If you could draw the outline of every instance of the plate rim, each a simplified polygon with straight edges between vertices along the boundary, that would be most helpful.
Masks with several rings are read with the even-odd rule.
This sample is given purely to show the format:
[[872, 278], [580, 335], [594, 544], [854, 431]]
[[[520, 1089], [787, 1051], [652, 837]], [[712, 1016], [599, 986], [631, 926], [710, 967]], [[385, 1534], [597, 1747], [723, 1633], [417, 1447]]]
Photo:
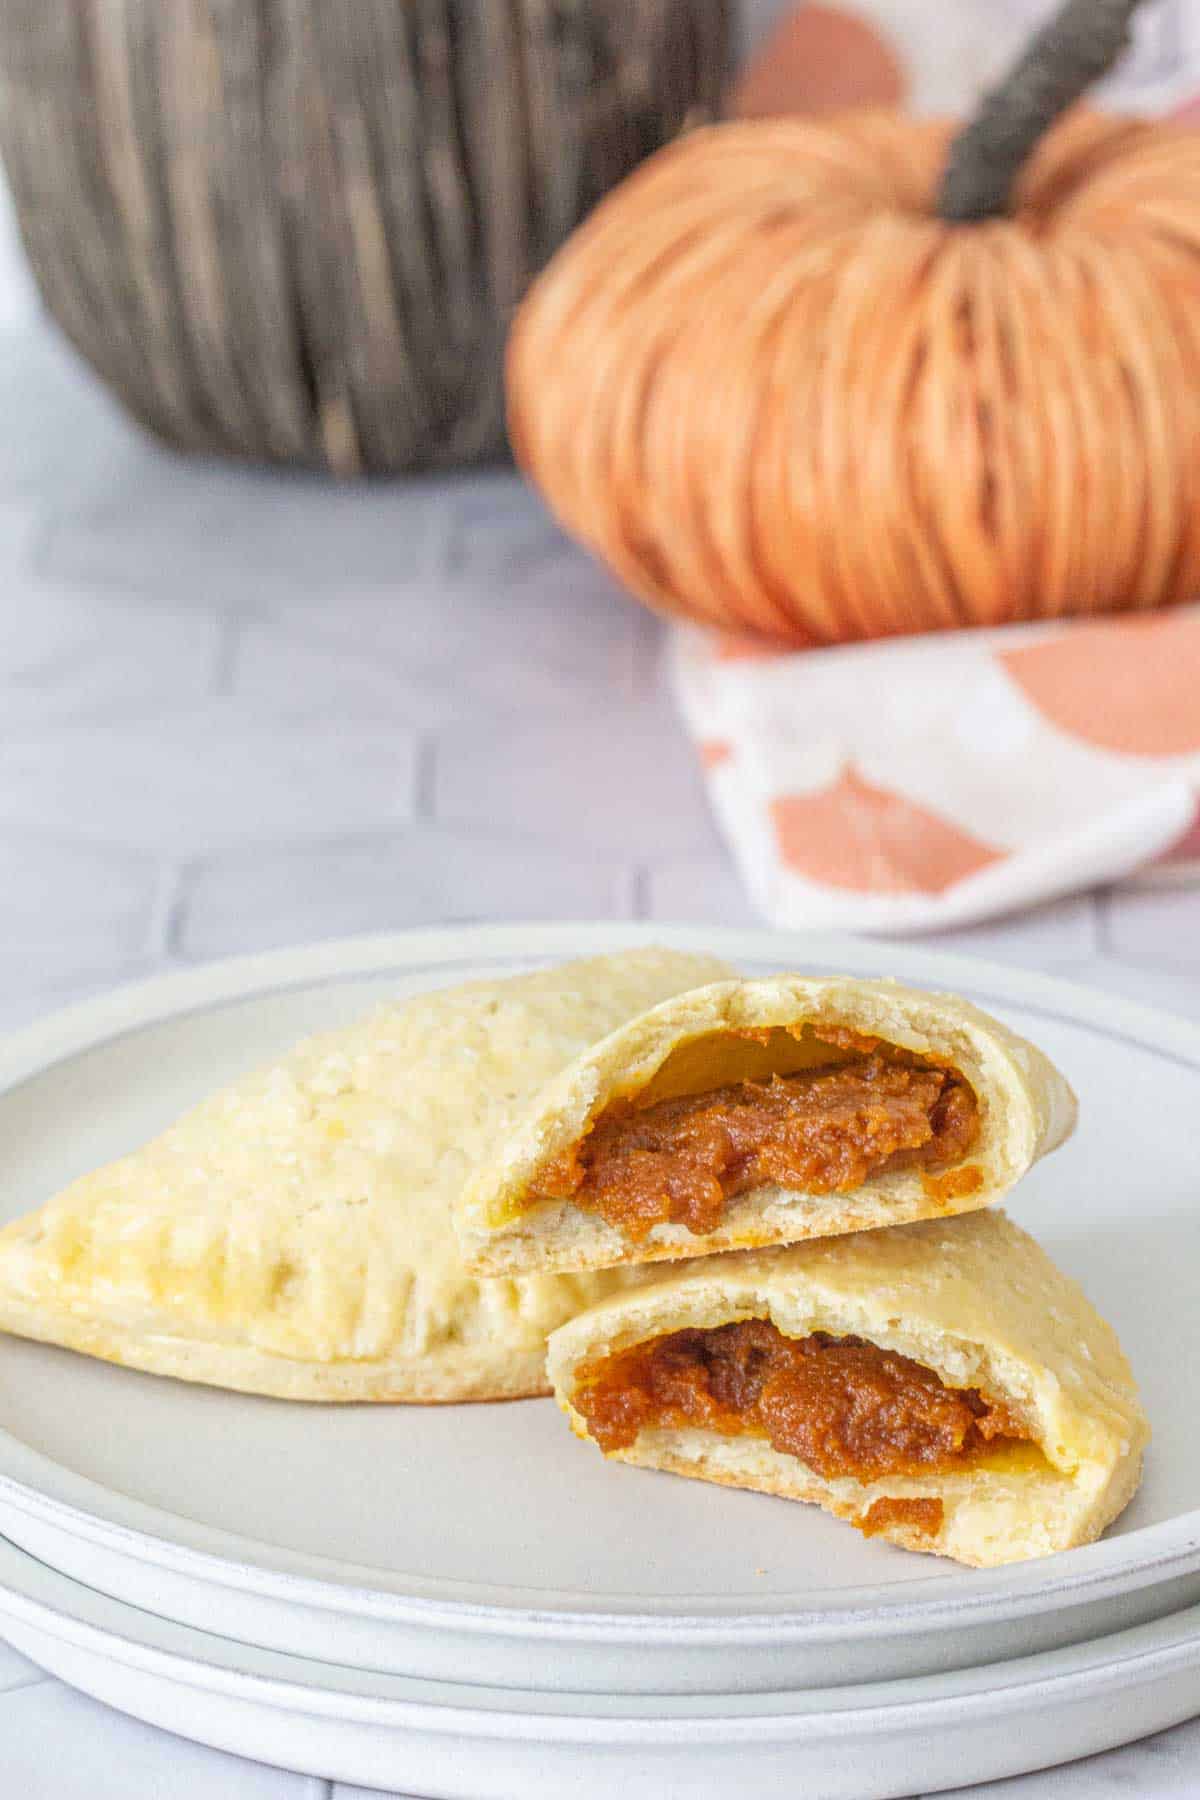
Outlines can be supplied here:
[[[0, 1503], [50, 1520], [57, 1528], [192, 1577], [312, 1606], [415, 1626], [605, 1642], [753, 1641], [784, 1634], [816, 1641], [867, 1626], [876, 1633], [969, 1622], [976, 1614], [1001, 1619], [1099, 1599], [1181, 1577], [1200, 1567], [1200, 1508], [1052, 1558], [974, 1572], [968, 1589], [957, 1572], [931, 1574], [903, 1585], [906, 1597], [880, 1599], [881, 1585], [822, 1591], [821, 1603], [739, 1611], [593, 1610], [532, 1600], [539, 1590], [469, 1583], [490, 1598], [476, 1601], [453, 1593], [453, 1578], [423, 1578], [442, 1593], [407, 1594], [364, 1584], [361, 1566], [290, 1550], [212, 1527], [113, 1491], [44, 1455], [0, 1427], [0, 1454], [29, 1466], [37, 1484], [0, 1471]], [[531, 963], [648, 945], [725, 955], [730, 961], [860, 966], [866, 959], [917, 983], [993, 990], [998, 999], [1132, 1042], [1200, 1069], [1200, 1027], [1170, 1013], [1057, 976], [920, 946], [842, 935], [664, 923], [594, 921], [434, 927], [349, 937], [229, 958], [132, 982], [50, 1014], [0, 1040], [0, 1094], [8, 1094], [67, 1059], [166, 1020], [300, 987], [498, 961]], [[233, 1554], [206, 1549], [203, 1538], [222, 1540]], [[144, 1517], [140, 1526], [111, 1515], [122, 1509]]]
[[[11, 1616], [45, 1634], [160, 1679], [289, 1711], [461, 1736], [606, 1741], [671, 1743], [682, 1733], [721, 1738], [787, 1737], [826, 1740], [883, 1728], [930, 1729], [956, 1715], [974, 1717], [985, 1700], [1018, 1715], [1033, 1697], [1068, 1703], [1084, 1684], [1122, 1689], [1136, 1670], [1147, 1678], [1200, 1664], [1200, 1603], [1152, 1621], [1028, 1656], [942, 1672], [824, 1689], [749, 1695], [565, 1694], [440, 1682], [420, 1677], [378, 1674], [240, 1642], [156, 1615], [93, 1589], [43, 1564], [8, 1540], [0, 1539], [0, 1620]], [[355, 1681], [407, 1690], [396, 1694], [355, 1692]], [[317, 1678], [337, 1674], [335, 1686]]]

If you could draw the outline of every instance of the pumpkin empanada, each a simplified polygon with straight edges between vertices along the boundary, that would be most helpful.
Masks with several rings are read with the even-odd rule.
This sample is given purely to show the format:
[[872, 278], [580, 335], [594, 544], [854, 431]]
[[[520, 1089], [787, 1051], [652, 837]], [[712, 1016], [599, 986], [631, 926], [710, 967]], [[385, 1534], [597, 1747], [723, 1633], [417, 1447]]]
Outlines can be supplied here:
[[613, 1276], [481, 1280], [466, 1269], [451, 1224], [451, 1201], [472, 1168], [540, 1086], [590, 1042], [664, 997], [728, 971], [711, 958], [642, 950], [571, 964], [515, 979], [434, 992], [385, 1008], [350, 1028], [321, 1036], [199, 1106], [144, 1149], [73, 1183], [58, 1199], [0, 1231], [0, 1328], [153, 1372], [257, 1393], [325, 1401], [492, 1399], [543, 1392], [546, 1332], [614, 1288]]
[[998, 1198], [1074, 1128], [1075, 1102], [1068, 1084], [1041, 1053], [964, 999], [906, 989], [892, 982], [788, 975], [748, 981], [724, 981], [673, 998], [623, 1025], [556, 1075], [509, 1138], [471, 1179], [458, 1206], [457, 1225], [472, 1266], [489, 1273], [589, 1269], [822, 1237], [977, 1209]]
[[981, 1567], [1029, 1558], [1089, 1542], [1123, 1509], [1138, 1485], [1148, 1429], [1117, 1336], [1035, 1243], [998, 1209], [947, 1222], [931, 1221], [783, 1248], [707, 1259], [608, 1299], [553, 1333], [548, 1364], [557, 1396], [577, 1433], [623, 1461], [817, 1504], [869, 1534]]

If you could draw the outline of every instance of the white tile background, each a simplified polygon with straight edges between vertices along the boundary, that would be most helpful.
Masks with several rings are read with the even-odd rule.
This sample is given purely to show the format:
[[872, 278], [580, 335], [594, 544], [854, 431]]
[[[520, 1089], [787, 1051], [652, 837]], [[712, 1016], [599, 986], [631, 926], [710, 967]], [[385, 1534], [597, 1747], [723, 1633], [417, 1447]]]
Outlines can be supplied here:
[[[710, 822], [697, 772], [662, 687], [660, 630], [569, 546], [511, 474], [339, 489], [305, 478], [183, 463], [140, 438], [38, 317], [7, 215], [0, 209], [0, 1027], [128, 977], [206, 957], [347, 932], [447, 920], [602, 916], [747, 922], [752, 916]], [[26, 1800], [331, 1800], [329, 1784], [247, 1765], [144, 1728], [62, 1688], [0, 1645], [0, 1797]], [[1083, 897], [941, 940], [956, 949], [1055, 970], [1200, 1017], [1200, 895], [1127, 892]], [[1200, 1792], [1200, 1722], [1067, 1770], [974, 1791], [997, 1800], [1063, 1800], [1108, 1793], [1176, 1800]], [[923, 64], [948, 86], [949, 55]]]

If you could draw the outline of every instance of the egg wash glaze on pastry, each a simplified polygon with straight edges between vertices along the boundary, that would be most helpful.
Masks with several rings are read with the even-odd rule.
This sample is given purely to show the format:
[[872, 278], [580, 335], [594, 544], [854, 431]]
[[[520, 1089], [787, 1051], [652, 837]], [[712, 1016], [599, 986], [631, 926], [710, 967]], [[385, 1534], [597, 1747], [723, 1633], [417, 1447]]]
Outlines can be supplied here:
[[664, 1272], [637, 1289], [601, 1302], [551, 1335], [549, 1366], [558, 1399], [575, 1430], [616, 1460], [819, 1505], [870, 1535], [981, 1567], [1039, 1556], [1091, 1541], [1124, 1508], [1138, 1486], [1148, 1427], [1116, 1336], [1073, 1282], [997, 1208], [950, 1221], [929, 1221], [764, 1251], [735, 1253]]
[[0, 1230], [0, 1328], [158, 1374], [291, 1399], [325, 1401], [445, 1401], [507, 1398], [545, 1392], [546, 1333], [632, 1275], [482, 1278], [467, 1268], [451, 1224], [452, 1205], [466, 1178], [546, 1081], [590, 1043], [663, 998], [728, 972], [714, 959], [652, 949], [570, 963], [514, 978], [440, 989], [382, 1007], [356, 1024], [319, 1035], [203, 1102], [150, 1144], [80, 1179], [38, 1210]]
[[1066, 1081], [1037, 1049], [964, 1000], [876, 981], [788, 976], [719, 983], [670, 1000], [627, 1023], [558, 1074], [468, 1185], [455, 1216], [472, 1266], [488, 1272], [593, 1268], [804, 1240], [973, 1210], [994, 1201], [1073, 1129], [1076, 1102]]

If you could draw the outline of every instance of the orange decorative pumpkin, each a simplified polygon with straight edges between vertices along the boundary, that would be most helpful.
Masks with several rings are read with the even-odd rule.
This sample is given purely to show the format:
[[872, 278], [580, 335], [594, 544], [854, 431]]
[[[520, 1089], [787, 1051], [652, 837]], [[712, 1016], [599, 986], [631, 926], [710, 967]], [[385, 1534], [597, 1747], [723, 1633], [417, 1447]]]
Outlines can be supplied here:
[[[971, 133], [886, 113], [732, 123], [699, 131], [653, 158], [614, 192], [551, 262], [518, 313], [509, 348], [509, 426], [517, 456], [564, 523], [652, 607], [787, 641], [826, 641], [1171, 604], [1200, 591], [1200, 132], [1076, 111], [1044, 132], [1046, 117], [1074, 97], [1062, 82], [1009, 189], [997, 148], [977, 159], [974, 183], [995, 192], [963, 203], [951, 145], [971, 151]], [[1105, 0], [1074, 0], [1075, 22], [1096, 17]], [[1012, 86], [992, 97], [993, 114], [1013, 111]]]

